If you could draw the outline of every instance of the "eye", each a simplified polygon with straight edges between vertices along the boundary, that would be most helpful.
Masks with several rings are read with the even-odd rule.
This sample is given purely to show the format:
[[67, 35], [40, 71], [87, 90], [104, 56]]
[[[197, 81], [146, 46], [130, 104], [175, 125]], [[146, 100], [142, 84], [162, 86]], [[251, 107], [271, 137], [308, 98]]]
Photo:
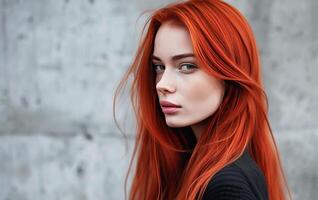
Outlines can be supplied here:
[[165, 71], [164, 70], [164, 66], [162, 65], [156, 64], [152, 64], [153, 68], [157, 74], [158, 73]]
[[192, 71], [196, 68], [198, 68], [194, 65], [189, 63], [186, 63], [182, 64], [180, 68], [179, 67], [180, 71], [182, 71], [187, 72]]
[[[194, 64], [188, 63], [184, 63], [180, 65], [179, 70], [184, 73], [189, 73], [193, 71], [197, 68]], [[165, 66], [159, 64], [155, 64], [153, 63], [152, 65], [154, 70], [155, 70], [156, 73], [163, 73], [165, 69]]]

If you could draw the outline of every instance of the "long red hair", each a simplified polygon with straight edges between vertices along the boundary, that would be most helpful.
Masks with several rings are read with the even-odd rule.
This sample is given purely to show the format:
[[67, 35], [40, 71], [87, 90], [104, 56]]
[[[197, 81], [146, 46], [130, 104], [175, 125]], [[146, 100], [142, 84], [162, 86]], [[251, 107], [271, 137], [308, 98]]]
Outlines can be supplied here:
[[[227, 3], [219, 0], [192, 0], [183, 2], [173, 3], [154, 11], [143, 28], [143, 34], [147, 25], [149, 26], [140, 44], [133, 61], [116, 90], [113, 103], [113, 113], [117, 127], [118, 125], [115, 114], [115, 103], [119, 93], [132, 75], [132, 81], [130, 90], [132, 103], [136, 119], [136, 136], [134, 149], [125, 181], [125, 200], [126, 194], [127, 180], [132, 168], [133, 161], [136, 161], [129, 194], [129, 200], [152, 200], [156, 199], [173, 200], [188, 200], [201, 199], [207, 184], [220, 169], [236, 160], [246, 148], [264, 174], [269, 194], [270, 200], [282, 200], [291, 197], [283, 171], [278, 151], [268, 119], [268, 101], [263, 87], [259, 53], [252, 30], [247, 21], [238, 10]], [[151, 58], [153, 52], [155, 35], [161, 24], [169, 20], [173, 20], [185, 26], [190, 34], [196, 58], [201, 69], [225, 82], [226, 88], [223, 100], [215, 113], [208, 118], [209, 125], [196, 142], [190, 127], [172, 128], [166, 125], [164, 116], [160, 108], [155, 85], [155, 73], [152, 68]]]

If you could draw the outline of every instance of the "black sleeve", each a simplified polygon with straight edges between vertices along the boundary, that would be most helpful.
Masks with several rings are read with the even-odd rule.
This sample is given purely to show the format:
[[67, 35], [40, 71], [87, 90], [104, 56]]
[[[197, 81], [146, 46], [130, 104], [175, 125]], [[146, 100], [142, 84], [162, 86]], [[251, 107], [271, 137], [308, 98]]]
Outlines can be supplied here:
[[247, 177], [244, 174], [240, 168], [233, 166], [227, 166], [221, 170], [213, 176], [206, 189], [203, 195], [202, 200], [259, 200], [258, 194], [254, 193], [252, 188]]

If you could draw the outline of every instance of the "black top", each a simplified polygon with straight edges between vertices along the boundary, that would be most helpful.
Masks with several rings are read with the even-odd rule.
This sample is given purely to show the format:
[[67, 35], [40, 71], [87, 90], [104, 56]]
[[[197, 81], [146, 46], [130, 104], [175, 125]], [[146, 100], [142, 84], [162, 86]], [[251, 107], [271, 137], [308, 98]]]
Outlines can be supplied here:
[[264, 175], [261, 170], [256, 163], [251, 157], [247, 151], [245, 151], [242, 156], [232, 163], [226, 166], [214, 175], [208, 185], [204, 193], [202, 200], [268, 200], [268, 193]]

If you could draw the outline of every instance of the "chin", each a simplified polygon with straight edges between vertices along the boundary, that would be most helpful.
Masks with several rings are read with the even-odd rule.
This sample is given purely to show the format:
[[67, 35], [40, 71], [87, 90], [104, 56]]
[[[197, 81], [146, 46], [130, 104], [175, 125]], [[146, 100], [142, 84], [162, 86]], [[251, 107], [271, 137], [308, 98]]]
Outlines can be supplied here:
[[172, 128], [178, 128], [182, 127], [187, 126], [187, 125], [180, 123], [175, 123], [167, 121], [166, 122], [167, 126], [171, 127]]
[[172, 127], [170, 128], [175, 128], [179, 127], [179, 125], [175, 123], [167, 121], [166, 122], [167, 126]]

